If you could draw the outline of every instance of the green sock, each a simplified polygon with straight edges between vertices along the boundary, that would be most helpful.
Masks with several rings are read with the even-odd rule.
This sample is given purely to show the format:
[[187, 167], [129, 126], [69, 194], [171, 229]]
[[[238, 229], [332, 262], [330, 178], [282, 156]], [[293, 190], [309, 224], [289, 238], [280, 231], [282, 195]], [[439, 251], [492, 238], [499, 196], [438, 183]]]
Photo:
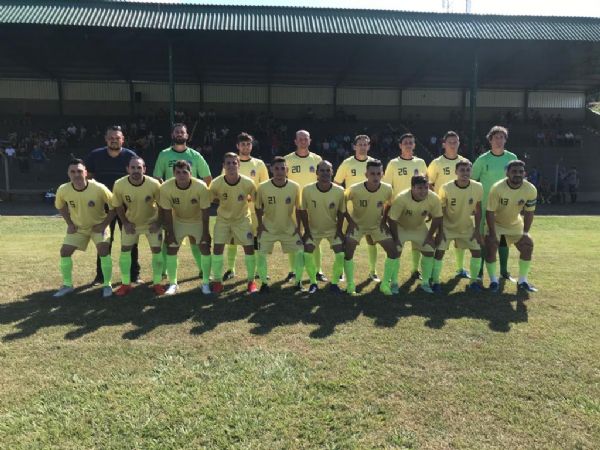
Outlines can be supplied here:
[[395, 281], [393, 278], [397, 260], [397, 258], [395, 259], [386, 258], [384, 265], [384, 271], [383, 278], [381, 282], [381, 285], [389, 288], [391, 283]]
[[304, 252], [304, 262], [306, 270], [308, 274], [309, 278], [311, 284], [316, 284], [316, 275], [317, 271], [315, 263], [315, 255], [312, 253]]
[[412, 250], [411, 254], [412, 258], [412, 272], [415, 272], [419, 270], [419, 264], [421, 257], [421, 252], [417, 250]]
[[161, 283], [163, 267], [163, 262], [161, 252], [157, 253], [153, 253], [151, 262], [152, 266], [152, 281], [154, 285], [160, 284]]
[[294, 271], [296, 278], [296, 283], [300, 283], [302, 281], [302, 277], [304, 268], [304, 253], [303, 251], [299, 251], [294, 254]]
[[479, 273], [480, 273], [482, 263], [482, 259], [479, 257], [471, 257], [470, 264], [470, 269], [471, 279], [473, 279], [477, 278]]
[[434, 262], [434, 258], [431, 256], [423, 256], [421, 260], [422, 283], [428, 285], [430, 281], [432, 275]]
[[66, 286], [73, 287], [72, 275], [73, 263], [72, 256], [66, 257], [60, 257], [60, 261], [59, 265], [63, 280], [63, 285]]
[[433, 264], [432, 275], [432, 282], [435, 283], [439, 283], [440, 281], [440, 276], [442, 269], [443, 264], [443, 260], [439, 260], [434, 258]]
[[112, 278], [112, 259], [110, 254], [105, 256], [100, 257], [101, 268], [104, 280], [103, 286], [111, 286]]
[[508, 265], [509, 251], [509, 247], [500, 246], [498, 249], [499, 258], [501, 274], [508, 273]]
[[202, 277], [202, 283], [204, 284], [208, 284], [210, 280], [211, 266], [212, 258], [210, 254], [206, 255], [202, 255], [201, 257]]
[[492, 262], [486, 262], [485, 264], [491, 281], [496, 281], [497, 283], [497, 268], [496, 261]]
[[245, 255], [245, 256], [244, 260], [247, 271], [247, 278], [248, 282], [250, 282], [254, 280], [255, 273], [256, 269], [256, 260], [254, 254], [250, 255]]
[[166, 273], [167, 267], [168, 267], [167, 262], [167, 248], [168, 246], [164, 241], [161, 247], [161, 252], [163, 264], [163, 273]]
[[295, 254], [293, 253], [288, 253], [288, 260], [289, 268], [289, 272], [294, 272], [295, 270]]
[[455, 248], [455, 253], [456, 267], [457, 271], [463, 270], [464, 268], [464, 261], [465, 249], [459, 248]]
[[368, 255], [369, 267], [370, 273], [376, 274], [377, 250], [377, 246], [375, 245], [368, 245], [367, 247], [368, 251]]
[[169, 284], [177, 285], [177, 278], [178, 259], [177, 255], [168, 255], [167, 253], [166, 259], [167, 263], [166, 268], [169, 280]]
[[222, 282], [223, 270], [223, 262], [224, 258], [222, 254], [220, 255], [212, 255], [212, 265], [213, 275], [216, 282]]
[[319, 246], [315, 246], [315, 249], [313, 254], [314, 256], [314, 260], [315, 264], [316, 272], [321, 272], [322, 266], [322, 255], [320, 247], [320, 243]]
[[346, 275], [346, 285], [349, 286], [353, 286], [355, 285], [354, 280], [354, 262], [355, 261], [351, 260], [344, 259], [344, 271]]
[[131, 251], [121, 251], [119, 259], [119, 268], [120, 268], [122, 284], [127, 285], [131, 284], [130, 272], [132, 263]]
[[227, 270], [229, 270], [235, 272], [235, 262], [237, 254], [237, 245], [226, 245], [227, 263]]
[[531, 261], [526, 261], [522, 259], [519, 259], [519, 280], [521, 281], [526, 279], [528, 275], [530, 269]]
[[344, 252], [338, 252], [340, 253], [335, 253], [335, 257], [333, 267], [333, 271], [331, 283], [333, 285], [337, 285], [342, 274], [344, 270]]
[[258, 252], [257, 255], [257, 271], [259, 275], [262, 284], [267, 284], [267, 258], [266, 254], [262, 252]]
[[197, 244], [192, 244], [190, 241], [190, 246], [192, 255], [195, 261], [198, 270], [201, 270], [201, 259], [202, 257], [201, 252]]

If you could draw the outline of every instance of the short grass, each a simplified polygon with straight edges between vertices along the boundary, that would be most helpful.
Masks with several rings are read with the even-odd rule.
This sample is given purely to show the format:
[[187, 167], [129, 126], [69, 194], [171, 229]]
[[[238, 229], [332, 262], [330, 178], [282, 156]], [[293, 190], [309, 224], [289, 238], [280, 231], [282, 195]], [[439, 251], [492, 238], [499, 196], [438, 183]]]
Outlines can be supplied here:
[[[65, 227], [58, 218], [0, 217], [0, 381], [0, 447], [8, 449], [31, 448], [103, 448], [292, 448], [598, 448], [600, 444], [600, 246], [598, 217], [539, 217], [534, 224], [535, 256], [531, 279], [541, 290], [530, 298], [517, 295], [515, 285], [507, 284], [501, 294], [466, 295], [464, 280], [446, 283], [447, 296], [428, 297], [415, 290], [416, 284], [404, 283], [400, 297], [382, 298], [373, 284], [361, 283], [361, 295], [333, 297], [325, 290], [312, 297], [297, 295], [279, 283], [287, 271], [287, 259], [277, 252], [269, 259], [275, 290], [267, 296], [247, 296], [241, 277], [227, 283], [224, 296], [207, 298], [200, 295], [189, 248], [182, 248], [181, 293], [173, 298], [152, 298], [147, 286], [139, 286], [129, 298], [102, 300], [97, 289], [81, 289], [76, 295], [54, 301], [50, 295], [60, 284], [57, 253]], [[75, 283], [80, 287], [93, 278], [93, 252], [75, 256]], [[357, 282], [366, 274], [366, 251], [358, 250]], [[144, 278], [150, 276], [146, 242], [141, 245]], [[401, 278], [408, 279], [408, 254], [402, 257]], [[448, 254], [444, 278], [451, 277], [453, 256]], [[330, 269], [331, 259], [325, 251], [325, 270]], [[510, 263], [516, 272], [515, 250]], [[119, 278], [115, 257], [115, 280]]]

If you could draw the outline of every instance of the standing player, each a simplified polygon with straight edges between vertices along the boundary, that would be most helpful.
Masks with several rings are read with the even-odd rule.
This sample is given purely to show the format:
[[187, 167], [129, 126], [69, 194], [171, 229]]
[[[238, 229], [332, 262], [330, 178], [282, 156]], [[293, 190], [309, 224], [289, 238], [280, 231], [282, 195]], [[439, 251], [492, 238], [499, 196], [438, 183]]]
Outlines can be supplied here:
[[[414, 156], [414, 150], [416, 145], [414, 135], [407, 133], [401, 136], [399, 140], [400, 155], [389, 162], [386, 168], [383, 181], [392, 185], [394, 198], [401, 192], [411, 188], [411, 180], [414, 175], [425, 175], [427, 171], [427, 166], [423, 159]], [[421, 253], [417, 248], [412, 248], [412, 278], [417, 279], [421, 278], [419, 271], [419, 264]]]
[[165, 241], [167, 248], [167, 271], [169, 278], [169, 286], [165, 293], [169, 295], [175, 294], [178, 289], [177, 278], [177, 269], [178, 265], [177, 254], [182, 241], [187, 237], [192, 248], [197, 247], [202, 255], [199, 268], [202, 273], [202, 282], [201, 289], [203, 294], [211, 294], [209, 281], [211, 266], [209, 225], [211, 200], [211, 195], [209, 189], [203, 181], [193, 177], [191, 165], [186, 160], [180, 160], [175, 163], [173, 167], [174, 176], [160, 186], [160, 198], [159, 202], [166, 232]]
[[[311, 141], [309, 132], [305, 130], [297, 130], [295, 137], [296, 150], [285, 156], [286, 162], [288, 169], [288, 179], [297, 183], [300, 187], [300, 191], [308, 184], [315, 182], [317, 180], [316, 171], [317, 164], [323, 159], [320, 156], [310, 151], [309, 148]], [[320, 248], [316, 247], [314, 254], [317, 268], [317, 281], [327, 281], [321, 270], [321, 257]], [[295, 268], [294, 257], [291, 253], [288, 255], [289, 269], [290, 269], [285, 281], [288, 282], [295, 278]], [[296, 282], [302, 281], [296, 278]]]
[[275, 243], [279, 242], [283, 252], [291, 256], [294, 262], [295, 273], [288, 279], [296, 278], [296, 290], [302, 291], [301, 278], [303, 270], [303, 244], [296, 224], [300, 223], [298, 211], [300, 204], [300, 188], [297, 183], [287, 178], [288, 169], [286, 159], [282, 157], [275, 157], [271, 165], [272, 178], [260, 184], [256, 197], [256, 212], [258, 223], [258, 248], [257, 267], [261, 282], [260, 293], [269, 292], [267, 273], [267, 254], [271, 254]]
[[[353, 147], [356, 155], [346, 158], [339, 167], [335, 175], [334, 182], [345, 187], [347, 189], [354, 184], [365, 181], [366, 166], [368, 161], [373, 160], [368, 154], [370, 147], [370, 138], [366, 135], [357, 135], [354, 139]], [[378, 283], [380, 280], [376, 272], [377, 251], [377, 247], [374, 243], [369, 241], [370, 237], [367, 241], [368, 243], [369, 271], [369, 278]]]
[[380, 160], [367, 161], [366, 182], [355, 184], [346, 190], [345, 196], [347, 204], [346, 218], [349, 224], [347, 230], [345, 242], [345, 256], [344, 267], [346, 275], [347, 285], [346, 293], [354, 294], [356, 289], [354, 279], [354, 265], [353, 256], [356, 248], [363, 236], [370, 236], [372, 242], [380, 244], [386, 252], [387, 256], [384, 266], [384, 272], [380, 287], [380, 291], [385, 295], [392, 295], [390, 282], [397, 279], [399, 266], [399, 254], [387, 224], [387, 215], [392, 199], [392, 188], [389, 184], [381, 182], [383, 174], [383, 166]]
[[[94, 150], [89, 153], [85, 159], [85, 163], [89, 179], [93, 179], [102, 184], [112, 191], [115, 181], [125, 175], [127, 175], [127, 168], [129, 161], [132, 157], [137, 156], [135, 152], [127, 148], [123, 147], [125, 140], [124, 135], [120, 126], [112, 126], [106, 129], [105, 138], [106, 146]], [[140, 267], [138, 261], [138, 250], [137, 245], [133, 245], [131, 252], [131, 256], [132, 260], [130, 278], [135, 282], [139, 282]], [[123, 233], [122, 223], [116, 214], [110, 224], [110, 242], [111, 250], [114, 237], [114, 232], [116, 224], [118, 223], [119, 228]], [[102, 272], [99, 255], [96, 260], [96, 276], [91, 285], [102, 284]]]
[[[434, 235], [439, 233], [442, 223], [442, 210], [439, 198], [434, 192], [430, 191], [427, 178], [422, 175], [414, 175], [411, 179], [411, 189], [404, 191], [394, 198], [389, 213], [390, 228], [395, 242], [403, 244], [410, 241], [413, 249], [422, 252], [421, 270], [422, 276], [421, 289], [430, 294], [435, 292], [429, 283], [433, 273], [435, 244]], [[430, 215], [432, 219], [428, 229], [426, 225], [426, 220]], [[392, 292], [397, 292], [397, 284]]]
[[252, 232], [252, 225], [250, 220], [249, 201], [256, 195], [256, 188], [253, 180], [239, 173], [240, 166], [239, 155], [229, 152], [224, 155], [224, 174], [216, 178], [210, 186], [210, 190], [214, 200], [219, 202], [214, 230], [214, 242], [212, 262], [213, 273], [215, 280], [212, 292], [219, 293], [223, 291], [223, 253], [225, 245], [232, 242], [236, 245], [242, 245], [245, 253], [245, 261], [248, 282], [247, 289], [248, 293], [255, 293], [257, 289], [254, 279], [256, 264], [254, 254], [254, 236]]
[[162, 231], [158, 215], [158, 204], [160, 183], [155, 179], [145, 175], [146, 167], [143, 159], [137, 156], [130, 159], [127, 169], [129, 175], [121, 178], [115, 182], [111, 203], [124, 226], [121, 235], [121, 251], [119, 262], [122, 284], [116, 292], [116, 296], [125, 296], [132, 291], [130, 273], [132, 261], [131, 251], [134, 245], [138, 244], [140, 234], [146, 235], [152, 254], [152, 287], [157, 296], [165, 293], [164, 287], [160, 284], [161, 280], [163, 260], [161, 255]]
[[436, 251], [432, 278], [434, 291], [440, 290], [439, 281], [444, 253], [448, 249], [450, 242], [454, 240], [456, 250], [470, 249], [471, 253], [470, 271], [474, 278], [469, 286], [470, 290], [477, 292], [481, 291], [481, 285], [474, 279], [480, 270], [481, 262], [481, 249], [482, 238], [480, 232], [481, 219], [482, 215], [481, 202], [483, 195], [483, 188], [480, 183], [470, 179], [472, 166], [469, 160], [461, 160], [456, 163], [455, 171], [457, 179], [453, 181], [449, 181], [440, 187], [439, 194], [443, 211], [443, 224], [441, 238]]
[[[530, 292], [537, 292], [536, 288], [529, 284], [527, 278], [531, 263], [533, 248], [533, 242], [529, 234], [533, 220], [537, 197], [537, 189], [529, 182], [525, 180], [525, 163], [519, 160], [515, 160], [508, 163], [506, 170], [507, 177], [493, 185], [489, 193], [486, 217], [488, 232], [486, 236], [486, 264], [491, 281], [489, 288], [492, 292], [497, 292], [499, 288], [498, 279], [496, 275], [496, 253], [499, 243], [502, 239], [509, 245], [513, 242], [520, 252], [518, 288]], [[521, 218], [520, 212], [524, 212]]]
[[317, 165], [317, 182], [307, 185], [302, 191], [302, 198], [300, 210], [300, 216], [304, 229], [304, 263], [310, 278], [310, 284], [309, 293], [315, 293], [318, 289], [316, 276], [317, 272], [313, 253], [323, 239], [327, 239], [335, 255], [330, 291], [337, 293], [341, 292], [338, 286], [339, 279], [343, 272], [344, 261], [343, 234], [342, 230], [346, 208], [343, 188], [332, 183], [333, 169], [332, 164], [328, 161], [324, 160]]
[[[491, 150], [479, 156], [473, 165], [472, 178], [482, 184], [484, 190], [482, 202], [483, 209], [482, 213], [483, 219], [481, 232], [483, 235], [483, 229], [487, 215], [485, 213], [487, 203], [488, 195], [492, 186], [497, 182], [505, 177], [507, 164], [511, 161], [518, 159], [515, 154], [505, 150], [505, 146], [508, 136], [508, 130], [501, 126], [493, 126], [487, 134], [487, 138], [491, 145]], [[498, 251], [500, 259], [501, 277], [508, 280], [514, 281], [508, 271], [508, 263], [509, 249], [506, 240], [502, 239], [499, 246]], [[483, 275], [482, 269], [479, 274], [480, 279]]]
[[[453, 131], [447, 131], [442, 138], [442, 146], [445, 152], [430, 163], [427, 169], [427, 176], [432, 190], [439, 195], [441, 187], [448, 182], [456, 180], [456, 162], [465, 160], [469, 161], [457, 153], [460, 145], [460, 140], [458, 134]], [[455, 247], [456, 265], [456, 276], [460, 278], [468, 278], [469, 274], [464, 268], [464, 257], [465, 249], [461, 248]]]
[[88, 175], [84, 162], [80, 159], [74, 159], [69, 162], [68, 169], [69, 182], [60, 186], [56, 194], [55, 205], [67, 224], [67, 232], [60, 250], [60, 269], [63, 280], [63, 286], [52, 296], [60, 297], [73, 292], [72, 270], [73, 266], [72, 256], [75, 250], [85, 251], [90, 240], [95, 244], [100, 258], [103, 280], [102, 296], [106, 298], [112, 296], [111, 280], [112, 276], [112, 262], [110, 252], [110, 232], [109, 225], [115, 215], [114, 209], [105, 210], [106, 206], [110, 207], [110, 203], [112, 195], [106, 186], [93, 180], [86, 179]]
[[[251, 156], [253, 144], [253, 137], [245, 132], [238, 135], [236, 145], [240, 161], [240, 174], [252, 179], [257, 189], [259, 184], [269, 179], [269, 175], [265, 163], [261, 160]], [[223, 280], [227, 280], [235, 276], [235, 262], [237, 251], [237, 245], [227, 245], [227, 269], [223, 276]], [[253, 233], [255, 237], [255, 247], [256, 245], [257, 220], [253, 200], [249, 204]]]

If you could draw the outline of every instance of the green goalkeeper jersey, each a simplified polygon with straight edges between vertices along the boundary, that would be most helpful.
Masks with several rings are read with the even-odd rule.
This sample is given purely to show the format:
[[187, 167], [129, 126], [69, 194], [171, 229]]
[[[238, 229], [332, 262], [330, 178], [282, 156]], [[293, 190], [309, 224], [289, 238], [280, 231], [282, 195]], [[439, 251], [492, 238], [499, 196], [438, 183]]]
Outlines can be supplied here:
[[471, 178], [481, 183], [483, 187], [482, 209], [486, 210], [488, 194], [491, 188], [498, 181], [506, 177], [506, 167], [509, 162], [518, 159], [514, 153], [504, 150], [503, 154], [498, 156], [489, 151], [479, 156], [473, 165]]

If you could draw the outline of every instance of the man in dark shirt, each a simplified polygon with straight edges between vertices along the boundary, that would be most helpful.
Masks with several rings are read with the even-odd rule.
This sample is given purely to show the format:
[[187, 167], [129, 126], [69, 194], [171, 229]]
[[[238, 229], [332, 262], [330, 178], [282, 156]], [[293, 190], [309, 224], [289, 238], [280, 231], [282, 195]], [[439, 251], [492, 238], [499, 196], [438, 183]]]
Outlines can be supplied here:
[[[138, 155], [130, 149], [123, 148], [124, 136], [120, 126], [112, 126], [107, 129], [105, 134], [106, 146], [91, 151], [85, 159], [85, 163], [88, 170], [88, 178], [94, 179], [108, 187], [112, 192], [115, 181], [127, 174], [126, 168], [131, 158]], [[131, 270], [131, 280], [135, 282], [139, 280], [140, 267], [138, 261], [138, 250], [137, 245], [134, 245], [131, 252], [132, 261]], [[99, 257], [97, 261], [96, 277], [92, 283], [93, 285], [102, 284], [103, 280]], [[111, 248], [114, 238], [114, 230], [117, 222], [122, 231], [122, 226], [121, 221], [116, 216], [110, 224], [111, 235], [110, 242]]]

